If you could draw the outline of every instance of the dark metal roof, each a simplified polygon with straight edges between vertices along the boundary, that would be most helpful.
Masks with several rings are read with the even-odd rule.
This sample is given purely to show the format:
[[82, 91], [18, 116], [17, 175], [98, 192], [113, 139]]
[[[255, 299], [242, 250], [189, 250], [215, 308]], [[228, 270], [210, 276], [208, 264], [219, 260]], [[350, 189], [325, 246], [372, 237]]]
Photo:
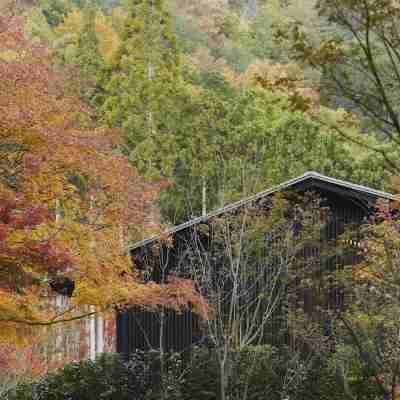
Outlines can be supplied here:
[[[373, 199], [399, 200], [398, 196], [385, 192], [377, 190], [364, 186], [352, 183], [323, 175], [313, 171], [309, 171], [300, 176], [287, 181], [279, 185], [261, 192], [249, 197], [233, 203], [222, 208], [209, 213], [203, 216], [198, 217], [169, 229], [164, 231], [162, 235], [170, 235], [200, 223], [205, 222], [211, 218], [237, 209], [272, 194], [308, 181], [327, 184], [330, 186], [345, 189], [350, 193], [361, 194]], [[151, 243], [157, 240], [161, 236], [154, 236], [135, 243], [129, 247], [129, 250], [133, 250]]]

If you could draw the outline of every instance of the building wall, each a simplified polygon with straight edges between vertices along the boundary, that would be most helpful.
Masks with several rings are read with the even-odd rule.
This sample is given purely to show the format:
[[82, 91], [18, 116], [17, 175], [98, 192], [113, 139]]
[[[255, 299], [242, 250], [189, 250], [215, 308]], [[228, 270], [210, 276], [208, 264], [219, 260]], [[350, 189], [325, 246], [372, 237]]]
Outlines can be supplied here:
[[[67, 323], [59, 324], [40, 329], [36, 326], [32, 333], [29, 343], [23, 346], [0, 345], [0, 373], [3, 368], [11, 374], [36, 377], [63, 367], [66, 363], [79, 361], [87, 359], [94, 359], [99, 353], [116, 351], [116, 317], [113, 315], [105, 319], [101, 317], [83, 319]], [[71, 302], [67, 296], [57, 295], [54, 299], [54, 305], [61, 310], [69, 306]]]
[[[146, 350], [151, 348], [160, 349], [160, 316], [155, 313], [145, 312], [138, 310], [131, 310], [117, 316], [117, 351], [124, 354], [129, 354], [137, 349]], [[353, 197], [347, 197], [340, 193], [333, 193], [321, 188], [318, 193], [325, 199], [324, 204], [329, 207], [333, 217], [323, 230], [326, 240], [335, 238], [343, 232], [345, 225], [350, 223], [361, 224], [369, 212], [363, 201]], [[167, 319], [164, 324], [163, 341], [164, 350], [172, 350], [181, 351], [187, 349], [192, 344], [203, 340], [197, 317], [189, 311], [181, 315], [175, 315], [175, 313], [168, 313]], [[169, 260], [168, 270], [179, 271], [180, 258], [186, 242], [190, 241], [191, 227], [175, 235], [175, 248], [164, 250], [169, 252], [168, 257], [163, 257]], [[281, 308], [271, 320], [268, 328], [272, 339], [277, 340], [277, 333], [282, 327], [282, 316], [284, 312]], [[134, 255], [136, 265], [140, 267], [140, 259], [147, 263], [152, 252], [145, 248], [139, 248]], [[302, 291], [304, 306], [311, 311], [313, 307], [313, 301], [312, 292]], [[338, 290], [332, 290], [332, 298], [331, 305], [339, 304], [343, 296]], [[329, 268], [337, 268], [346, 261], [337, 257], [329, 261], [333, 264]], [[152, 279], [157, 280], [157, 266], [152, 271]]]

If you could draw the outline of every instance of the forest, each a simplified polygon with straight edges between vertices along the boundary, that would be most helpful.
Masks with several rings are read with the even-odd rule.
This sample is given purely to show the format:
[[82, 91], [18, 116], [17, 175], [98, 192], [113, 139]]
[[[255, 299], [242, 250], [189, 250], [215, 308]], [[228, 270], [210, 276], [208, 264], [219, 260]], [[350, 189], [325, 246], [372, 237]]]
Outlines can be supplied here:
[[[400, 399], [400, 237], [399, 204], [380, 204], [360, 232], [346, 231], [341, 242], [356, 245], [363, 259], [354, 267], [329, 275], [323, 284], [339, 284], [351, 291], [352, 306], [332, 317], [337, 322], [335, 350], [324, 339], [324, 328], [303, 311], [294, 312], [293, 327], [314, 351], [296, 351], [248, 341], [242, 346], [226, 341], [231, 322], [213, 348], [194, 348], [190, 363], [183, 354], [164, 354], [164, 350], [133, 354], [127, 363], [115, 353], [115, 311], [137, 306], [146, 310], [184, 312], [188, 307], [204, 321], [215, 320], [219, 309], [197, 289], [206, 276], [176, 277], [165, 282], [144, 282], [128, 250], [134, 243], [310, 171], [394, 194], [399, 193], [400, 161], [400, 3], [396, 0], [0, 0], [0, 400], [184, 399], [203, 400]], [[277, 198], [268, 217], [257, 217], [256, 229], [270, 229], [289, 244], [291, 252], [274, 249], [268, 257], [288, 260], [284, 267], [301, 268], [293, 263], [298, 249], [309, 246], [320, 201], [313, 198], [300, 200], [302, 235], [296, 236], [288, 216], [293, 215], [286, 199]], [[253, 257], [260, 255], [255, 233], [245, 222], [236, 241], [223, 230], [220, 244], [231, 258], [247, 243]], [[96, 345], [87, 339], [90, 330], [104, 332]], [[302, 270], [305, 285], [313, 286], [312, 277]], [[87, 355], [100, 353], [96, 359]]]

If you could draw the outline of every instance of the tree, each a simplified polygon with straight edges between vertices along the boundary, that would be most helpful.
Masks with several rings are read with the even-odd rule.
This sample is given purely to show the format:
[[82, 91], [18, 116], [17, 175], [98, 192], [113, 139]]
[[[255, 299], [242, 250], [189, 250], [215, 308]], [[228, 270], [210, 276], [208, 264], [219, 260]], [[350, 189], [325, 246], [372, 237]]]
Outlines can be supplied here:
[[[250, 351], [270, 340], [283, 344], [282, 335], [287, 334], [287, 327], [284, 322], [287, 304], [286, 295], [290, 271], [298, 261], [299, 252], [311, 243], [319, 224], [314, 222], [319, 211], [319, 202], [309, 196], [290, 208], [288, 201], [278, 195], [273, 201], [266, 199], [260, 204], [249, 204], [242, 209], [218, 216], [208, 221], [208, 226], [196, 226], [186, 240], [182, 239], [177, 256], [178, 276], [190, 277], [200, 292], [207, 300], [211, 310], [210, 316], [203, 325], [203, 341], [211, 347], [215, 353], [220, 371], [220, 379], [219, 398], [224, 399], [228, 398], [230, 382], [238, 368], [236, 356], [245, 350], [249, 351], [248, 369], [239, 393], [234, 394], [240, 399], [247, 400], [250, 391], [249, 386], [257, 360], [257, 351]], [[304, 359], [303, 367], [298, 366], [298, 377], [293, 377], [292, 383], [301, 381], [300, 375], [305, 372], [304, 368], [312, 357]], [[283, 395], [295, 389], [288, 384]], [[294, 350], [292, 361], [300, 356]]]
[[54, 50], [54, 62], [69, 70], [71, 80], [67, 83], [68, 89], [74, 93], [91, 106], [93, 111], [99, 112], [105, 96], [105, 83], [108, 77], [107, 66], [119, 45], [119, 37], [113, 26], [111, 18], [105, 15], [92, 4], [82, 9], [73, 7], [66, 15], [62, 23], [52, 28], [46, 23], [41, 7], [36, 7], [29, 11], [25, 27], [28, 37]]
[[359, 227], [346, 226], [342, 235], [332, 243], [322, 243], [318, 248], [323, 263], [317, 264], [311, 268], [297, 265], [293, 273], [299, 280], [299, 287], [312, 294], [312, 311], [301, 304], [297, 307], [294, 301], [298, 295], [295, 288], [291, 291], [292, 307], [289, 320], [294, 332], [312, 348], [323, 348], [327, 359], [330, 353], [337, 353], [336, 379], [347, 398], [357, 398], [362, 395], [360, 388], [354, 387], [354, 365], [358, 365], [357, 372], [369, 387], [371, 399], [378, 395], [393, 399], [398, 398], [400, 392], [399, 377], [399, 304], [398, 300], [399, 286], [399, 267], [398, 263], [399, 239], [398, 204], [382, 202], [376, 211], [366, 223]]
[[[312, 67], [324, 76], [324, 86], [331, 103], [338, 103], [359, 115], [365, 128], [382, 139], [382, 143], [371, 145], [364, 136], [350, 137], [342, 132], [347, 139], [373, 151], [384, 157], [387, 168], [393, 173], [400, 171], [397, 160], [400, 126], [398, 112], [398, 89], [399, 80], [398, 33], [394, 28], [399, 17], [399, 10], [395, 2], [369, 0], [361, 1], [322, 0], [317, 3], [319, 12], [327, 21], [341, 28], [343, 34], [339, 35], [331, 34], [316, 43], [312, 42], [299, 24], [293, 25], [292, 34], [293, 54], [297, 54], [297, 59]], [[282, 37], [288, 37], [283, 33]]]
[[[178, 185], [177, 189], [186, 197], [191, 193], [193, 179], [196, 186], [200, 183], [203, 193], [207, 190], [207, 175], [210, 165], [209, 159], [213, 157], [211, 146], [207, 142], [214, 129], [204, 115], [213, 116], [218, 106], [211, 101], [205, 101], [205, 96], [197, 95], [196, 87], [190, 87], [182, 79], [179, 56], [174, 37], [171, 31], [169, 16], [165, 9], [162, 1], [154, 3], [146, 1], [132, 3], [122, 36], [120, 50], [116, 53], [114, 63], [110, 66], [111, 74], [110, 82], [106, 87], [108, 94], [104, 107], [105, 117], [111, 125], [121, 126], [125, 133], [130, 160], [138, 169], [140, 173], [153, 178], [166, 178]], [[197, 106], [201, 107], [207, 114], [199, 116]], [[202, 211], [206, 209], [206, 201], [202, 201]]]
[[[398, 203], [390, 204], [381, 203], [377, 212], [359, 234], [359, 251], [362, 257], [357, 265], [346, 270], [341, 279], [346, 282], [346, 290], [350, 292], [354, 300], [343, 314], [338, 316], [339, 323], [347, 334], [359, 357], [364, 366], [364, 372], [377, 386], [380, 391], [396, 400], [400, 394], [400, 370], [399, 335], [400, 329], [399, 322], [399, 303], [398, 298], [400, 269], [398, 263], [399, 241], [399, 234]], [[354, 238], [354, 233], [348, 235]]]
[[[96, 10], [89, 8], [83, 11], [75, 9], [67, 16], [63, 24], [61, 24], [56, 30], [61, 33], [64, 42], [62, 47], [58, 49], [58, 57], [63, 65], [75, 70], [76, 79], [71, 82], [72, 89], [76, 91], [79, 97], [95, 109], [100, 107], [104, 102], [105, 91], [103, 80], [106, 75], [106, 61], [101, 50], [108, 56], [114, 50], [106, 47], [103, 35], [100, 43], [98, 32], [103, 32], [106, 25], [102, 14], [96, 14]], [[111, 45], [115, 38], [112, 35], [113, 31], [109, 30]]]
[[95, 30], [98, 40], [98, 44], [99, 50], [101, 54], [106, 61], [110, 61], [112, 57], [117, 50], [119, 45], [119, 37], [113, 24], [113, 19], [108, 18], [104, 13], [98, 12], [95, 18]]
[[45, 0], [40, 0], [40, 6], [42, 10], [44, 17], [45, 15], [47, 21], [50, 26], [56, 26], [60, 24], [64, 19], [70, 10], [72, 5], [68, 0], [57, 0], [53, 1]]
[[184, 118], [176, 133], [177, 149], [178, 153], [171, 178], [173, 185], [162, 194], [161, 201], [161, 210], [165, 219], [173, 223], [181, 222], [194, 216], [203, 214], [221, 204], [219, 183], [221, 183], [219, 172], [222, 172], [222, 166], [224, 162], [223, 144], [225, 139], [225, 132], [223, 128], [226, 121], [227, 108], [224, 100], [210, 90], [194, 90], [193, 97], [189, 99], [181, 111]]
[[[382, 185], [381, 176], [362, 173], [359, 167], [371, 162], [370, 154], [357, 154], [357, 173], [349, 173], [355, 164], [349, 152], [353, 149], [344, 144], [332, 130], [312, 121], [308, 114], [320, 110], [319, 95], [307, 87], [306, 80], [297, 65], [275, 65], [265, 62], [253, 63], [244, 74], [237, 76], [213, 47], [211, 52], [200, 48], [180, 65], [179, 57], [171, 31], [168, 13], [164, 10], [162, 2], [152, 8], [148, 2], [133, 3], [125, 22], [120, 47], [108, 69], [111, 77], [105, 87], [103, 112], [110, 125], [123, 127], [127, 140], [125, 150], [141, 174], [154, 178], [166, 177], [172, 184], [160, 201], [164, 222], [177, 223], [223, 205], [230, 201], [290, 178], [306, 170], [314, 169], [348, 179], [355, 176], [365, 183]], [[204, 24], [213, 32], [222, 32], [206, 23], [207, 17], [197, 3], [178, 4], [174, 7], [182, 6], [177, 13], [191, 19], [192, 14], [204, 16]], [[223, 20], [226, 16], [220, 2], [207, 5], [217, 8]], [[279, 95], [285, 97], [287, 101], [276, 101]], [[291, 114], [292, 110], [299, 111], [294, 118]], [[171, 39], [163, 41], [163, 34]], [[266, 110], [273, 115], [273, 123]], [[291, 156], [290, 149], [297, 149]], [[85, 56], [89, 61], [96, 58]], [[160, 24], [161, 15], [166, 16]]]
[[[104, 67], [104, 65], [99, 65], [111, 60], [119, 45], [119, 37], [113, 25], [112, 17], [106, 15], [93, 6], [88, 6], [82, 10], [75, 8], [68, 14], [63, 22], [54, 31], [58, 43], [55, 47], [58, 51], [57, 55], [63, 63], [81, 66], [83, 75], [89, 75], [89, 72], [95, 72], [96, 76]], [[50, 46], [53, 44], [45, 42]], [[86, 70], [91, 68], [91, 71]]]
[[49, 25], [53, 27], [57, 27], [64, 22], [65, 18], [74, 10], [78, 9], [82, 10], [88, 7], [93, 7], [97, 8], [101, 5], [102, 1], [94, 0], [89, 1], [87, 0], [39, 0], [38, 4]]
[[176, 147], [174, 134], [179, 121], [179, 106], [184, 103], [185, 98], [182, 94], [183, 83], [180, 76], [179, 57], [174, 36], [171, 30], [170, 19], [162, 0], [154, 1], [131, 1], [129, 8], [128, 15], [125, 20], [120, 47], [111, 66], [111, 73], [109, 83], [106, 87], [108, 95], [103, 107], [105, 118], [111, 126], [121, 127], [124, 131], [130, 160], [138, 169], [140, 173], [153, 177], [169, 176], [176, 156], [175, 151]]
[[[334, 130], [315, 121], [310, 114], [316, 110], [325, 121], [336, 121], [341, 118], [339, 114], [327, 111], [320, 111], [318, 97], [304, 86], [304, 81], [293, 79], [295, 69], [260, 64], [252, 66], [246, 73], [235, 78], [232, 84], [225, 82], [229, 89], [217, 91], [210, 88], [197, 89], [191, 99], [182, 110], [182, 123], [177, 130], [180, 152], [171, 179], [174, 183], [161, 196], [161, 211], [166, 221], [181, 222], [210, 210], [215, 209], [297, 176], [309, 170], [316, 170], [327, 175], [380, 187], [386, 182], [382, 178], [385, 174], [381, 160], [367, 152], [355, 151], [354, 146], [348, 144]], [[365, 169], [365, 165], [375, 165], [374, 169]]]
[[[84, 105], [65, 91], [65, 71], [52, 69], [50, 52], [42, 46], [33, 44], [24, 37], [22, 19], [0, 17], [1, 56], [0, 71], [0, 111], [3, 116], [0, 126], [1, 175], [0, 188], [0, 319], [2, 338], [13, 342], [24, 333], [24, 327], [45, 326], [85, 317], [99, 311], [112, 311], [115, 305], [138, 304], [151, 307], [164, 306], [183, 306], [183, 294], [190, 292], [190, 284], [178, 281], [165, 288], [152, 284], [146, 285], [142, 283], [139, 275], [133, 271], [126, 249], [127, 241], [144, 234], [146, 228], [157, 229], [157, 217], [152, 203], [160, 188], [160, 184], [148, 184], [138, 177], [125, 158], [114, 151], [119, 141], [119, 132], [96, 127], [93, 115]], [[63, 310], [53, 305], [54, 291], [72, 296], [70, 306]], [[192, 301], [196, 304], [195, 291], [191, 291]], [[88, 311], [83, 311], [86, 306], [95, 307]]]

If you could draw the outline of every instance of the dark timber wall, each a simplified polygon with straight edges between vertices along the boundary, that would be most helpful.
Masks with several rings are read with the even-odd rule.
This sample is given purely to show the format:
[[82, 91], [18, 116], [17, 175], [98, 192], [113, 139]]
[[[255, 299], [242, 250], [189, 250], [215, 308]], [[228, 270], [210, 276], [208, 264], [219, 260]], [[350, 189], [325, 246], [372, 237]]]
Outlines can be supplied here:
[[[119, 314], [117, 318], [117, 351], [126, 355], [138, 349], [142, 350], [159, 349], [161, 337], [163, 349], [168, 350], [183, 351], [189, 349], [192, 344], [206, 341], [196, 316], [189, 310], [181, 314], [177, 314], [173, 312], [166, 312], [162, 335], [160, 335], [160, 314], [136, 309], [132, 310]], [[301, 191], [310, 190], [316, 191], [326, 202], [331, 211], [333, 217], [325, 228], [324, 233], [327, 238], [334, 238], [343, 232], [345, 225], [351, 223], [361, 224], [372, 210], [376, 199], [366, 194], [318, 181], [308, 181], [295, 188]], [[180, 256], [183, 244], [191, 234], [194, 226], [190, 226], [175, 233], [175, 248], [161, 251], [161, 256], [166, 267], [165, 273], [179, 270]], [[159, 281], [162, 272], [152, 258], [148, 246], [144, 246], [134, 250], [132, 254], [135, 260], [135, 267], [145, 270], [149, 280]], [[330, 306], [338, 307], [343, 300], [343, 293], [333, 288], [330, 298]], [[268, 326], [273, 338], [274, 332], [282, 327], [282, 321], [275, 317]], [[340, 266], [353, 260], [344, 260], [336, 257], [330, 261], [332, 269]], [[304, 292], [304, 307], [312, 310], [312, 298]]]

